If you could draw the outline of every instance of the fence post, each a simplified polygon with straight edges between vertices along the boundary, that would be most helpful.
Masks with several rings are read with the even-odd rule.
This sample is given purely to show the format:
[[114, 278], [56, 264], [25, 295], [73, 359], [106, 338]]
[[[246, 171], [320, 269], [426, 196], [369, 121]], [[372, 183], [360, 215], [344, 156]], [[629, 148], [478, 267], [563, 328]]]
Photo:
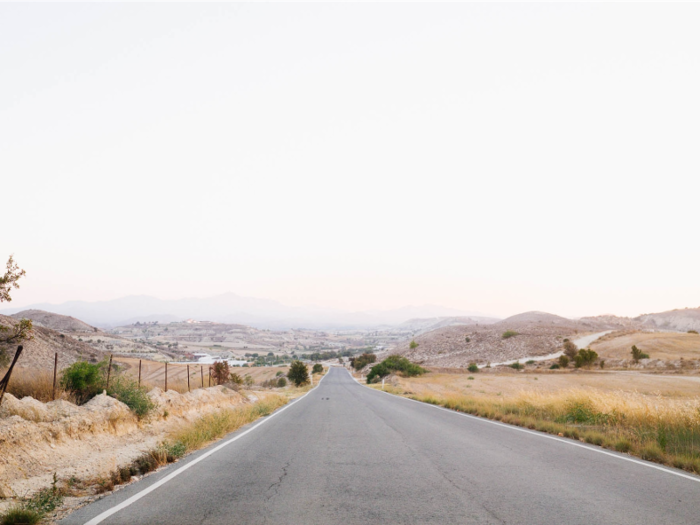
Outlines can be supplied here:
[[203, 377], [203, 366], [201, 365], [200, 364], [201, 381], [201, 388], [204, 388]]
[[209, 379], [208, 386], [211, 387], [212, 370], [211, 366], [210, 368], [209, 366]]
[[113, 355], [111, 353], [110, 356], [108, 368], [107, 383], [107, 389], [109, 389], [110, 378], [111, 374], [112, 362]]
[[188, 392], [190, 392], [190, 374], [189, 363], [187, 366], [187, 376], [188, 388]]
[[169, 391], [168, 390], [168, 364], [169, 363], [165, 362], [165, 392]]
[[23, 349], [23, 345], [19, 345], [17, 350], [12, 362], [7, 372], [3, 378], [0, 382], [0, 405], [1, 405], [4, 394], [9, 383], [10, 378], [14, 367]]
[[52, 396], [52, 400], [56, 400], [56, 392], [57, 374], [58, 354], [56, 351], [55, 355], [54, 366], [53, 385]]
[[140, 389], [141, 383], [141, 364], [142, 362], [140, 358], [139, 362], [139, 366], [138, 381], [138, 386]]

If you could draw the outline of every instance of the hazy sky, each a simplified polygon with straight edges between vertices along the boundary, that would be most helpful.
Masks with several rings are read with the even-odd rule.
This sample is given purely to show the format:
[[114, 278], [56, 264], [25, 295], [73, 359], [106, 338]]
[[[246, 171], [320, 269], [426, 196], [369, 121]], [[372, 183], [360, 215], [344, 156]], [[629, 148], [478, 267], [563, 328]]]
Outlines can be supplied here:
[[0, 189], [2, 208], [1, 259], [12, 253], [28, 273], [11, 306], [47, 301], [110, 299], [133, 293], [175, 298], [232, 292], [300, 305], [319, 305], [354, 310], [427, 303], [503, 315], [534, 309], [572, 316], [612, 312], [627, 315], [700, 304], [700, 205], [700, 5], [694, 4], [307, 4], [72, 4], [68, 5], [4, 4], [0, 6]]

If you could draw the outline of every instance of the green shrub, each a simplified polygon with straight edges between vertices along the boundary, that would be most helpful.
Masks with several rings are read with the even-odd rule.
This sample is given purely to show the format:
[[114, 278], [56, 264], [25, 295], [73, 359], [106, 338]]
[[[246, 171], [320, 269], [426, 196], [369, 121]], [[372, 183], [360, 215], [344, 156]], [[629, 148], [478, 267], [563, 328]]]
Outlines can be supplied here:
[[556, 364], [552, 364], [550, 367], [551, 370], [560, 369], [560, 365], [555, 363]]
[[277, 387], [280, 388], [286, 387], [287, 383], [287, 380], [283, 377], [279, 377], [277, 381]]
[[519, 370], [524, 368], [524, 365], [523, 365], [517, 361], [514, 363], [513, 363], [510, 365], [509, 366], [514, 369]]
[[409, 348], [413, 350], [414, 349], [415, 349], [419, 346], [418, 343], [415, 342], [415, 340], [412, 340], [409, 345]]
[[405, 357], [398, 355], [391, 355], [378, 364], [372, 367], [367, 377], [367, 383], [369, 384], [377, 377], [381, 378], [386, 376], [393, 372], [397, 372], [406, 377], [411, 377], [421, 375], [428, 371], [416, 364], [411, 362]]
[[319, 363], [315, 363], [317, 364], [314, 364], [312, 369], [312, 373], [315, 374], [323, 373], [323, 366]]
[[474, 373], [475, 373], [479, 372], [479, 368], [477, 364], [475, 363], [470, 363], [468, 367], [468, 371]]
[[2, 517], [0, 520], [0, 525], [36, 525], [43, 517], [35, 511], [18, 507], [13, 507], [8, 510]]
[[563, 354], [559, 357], [558, 363], [561, 368], [567, 368], [569, 364], [570, 360], [568, 356]]
[[531, 360], [533, 359], [526, 361], [525, 365], [530, 365], [535, 364], [535, 360]]
[[106, 384], [106, 380], [104, 376], [105, 362], [94, 364], [83, 361], [77, 361], [63, 371], [61, 377], [61, 386], [72, 393], [76, 398], [79, 404], [85, 403], [98, 394], [103, 390]]
[[309, 382], [309, 374], [307, 366], [302, 362], [298, 360], [293, 361], [287, 374], [287, 378], [298, 387], [305, 384]]
[[276, 377], [279, 377], [283, 375], [283, 372], [282, 371], [279, 371], [276, 373]]
[[127, 405], [130, 409], [138, 418], [142, 418], [146, 416], [156, 408], [156, 404], [148, 397], [147, 392], [145, 388], [139, 388], [137, 382], [125, 376], [117, 376], [111, 384], [107, 392], [111, 396]]
[[595, 351], [588, 349], [580, 349], [574, 359], [576, 369], [585, 366], [590, 367], [595, 361], [598, 357], [598, 355]]
[[468, 343], [470, 342], [470, 337], [466, 336], [468, 337], [465, 337], [465, 342]]
[[29, 511], [35, 512], [41, 516], [41, 517], [52, 512], [61, 506], [63, 502], [63, 497], [60, 491], [57, 487], [57, 475], [54, 473], [51, 487], [45, 488], [37, 492], [34, 496], [24, 503], [23, 508]]
[[693, 329], [687, 331], [687, 333], [691, 334], [696, 334], [697, 336], [698, 332], [697, 330], [691, 330]]
[[506, 330], [502, 335], [502, 339], [506, 339], [519, 335], [518, 332], [510, 330]]
[[350, 360], [351, 366], [356, 370], [360, 370], [369, 364], [376, 362], [376, 355], [372, 353], [364, 353], [358, 357], [351, 357]]
[[[233, 371], [230, 375], [230, 381], [235, 384], [239, 385], [243, 384], [244, 380], [240, 375], [234, 372]], [[282, 374], [281, 370], [278, 374]]]

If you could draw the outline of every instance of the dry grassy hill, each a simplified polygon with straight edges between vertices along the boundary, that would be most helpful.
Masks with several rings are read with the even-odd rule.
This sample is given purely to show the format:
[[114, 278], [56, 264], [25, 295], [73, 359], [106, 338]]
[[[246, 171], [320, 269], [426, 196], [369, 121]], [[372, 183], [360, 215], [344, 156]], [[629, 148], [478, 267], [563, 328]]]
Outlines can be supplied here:
[[[55, 330], [36, 324], [31, 332], [32, 339], [20, 343], [25, 347], [17, 365], [24, 368], [53, 369], [54, 361], [54, 355], [57, 351], [59, 355], [59, 367], [63, 368], [80, 359], [91, 360], [100, 360], [103, 354], [89, 345], [69, 335], [63, 334]], [[0, 325], [11, 327], [15, 326], [20, 321], [12, 317], [0, 315]], [[9, 349], [10, 356], [13, 356], [17, 345], [11, 345]]]
[[100, 330], [88, 324], [73, 317], [56, 314], [55, 313], [32, 309], [19, 312], [10, 316], [16, 320], [29, 319], [33, 321], [34, 326], [40, 326], [64, 333], [95, 333]]
[[[410, 349], [410, 341], [405, 341], [390, 351], [404, 355], [415, 362], [431, 366], [444, 367], [465, 367], [474, 362], [480, 364], [501, 362], [529, 357], [548, 355], [561, 350], [564, 338], [583, 335], [613, 328], [610, 323], [592, 318], [577, 321], [542, 312], [526, 312], [489, 325], [478, 324], [445, 327], [417, 336], [414, 341], [419, 345], [414, 349]], [[508, 332], [516, 334], [508, 336]]]
[[591, 349], [595, 350], [601, 358], [608, 359], [631, 360], [631, 347], [635, 345], [654, 360], [673, 361], [682, 359], [689, 360], [700, 360], [700, 335], [696, 334], [673, 332], [655, 332], [628, 331], [624, 332], [615, 332], [602, 337], [591, 345]]

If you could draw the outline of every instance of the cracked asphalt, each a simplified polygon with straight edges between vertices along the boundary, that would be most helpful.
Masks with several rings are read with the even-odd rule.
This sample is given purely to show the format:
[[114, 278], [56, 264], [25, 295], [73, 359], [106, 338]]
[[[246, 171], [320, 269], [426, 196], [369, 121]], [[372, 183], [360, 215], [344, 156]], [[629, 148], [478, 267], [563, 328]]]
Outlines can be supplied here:
[[[549, 523], [584, 524], [686, 524], [700, 522], [700, 482], [592, 451], [595, 447], [576, 447], [562, 442], [391, 396], [357, 384], [344, 369], [333, 368], [318, 387], [261, 426], [206, 458], [136, 502], [110, 516], [102, 524], [200, 524], [413, 524], [436, 523], [530, 524]], [[163, 470], [73, 513], [60, 523], [80, 525], [129, 498], [206, 452], [207, 448]]]

